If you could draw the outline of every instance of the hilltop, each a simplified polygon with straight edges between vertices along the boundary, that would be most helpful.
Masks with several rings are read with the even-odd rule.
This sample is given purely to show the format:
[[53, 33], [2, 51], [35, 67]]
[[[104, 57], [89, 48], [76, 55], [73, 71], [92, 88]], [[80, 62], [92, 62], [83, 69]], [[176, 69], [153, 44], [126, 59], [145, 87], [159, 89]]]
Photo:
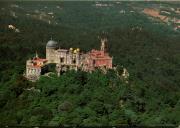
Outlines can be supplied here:
[[[65, 124], [96, 125], [143, 124], [147, 125], [158, 124], [173, 124], [178, 125], [180, 121], [178, 117], [180, 89], [180, 73], [179, 69], [180, 63], [180, 55], [179, 51], [180, 47], [179, 40], [180, 42], [179, 29], [175, 30], [173, 22], [167, 23], [146, 14], [142, 11], [146, 8], [156, 9], [160, 5], [167, 9], [171, 8], [178, 9], [177, 4], [162, 2], [149, 2], [148, 4], [144, 2], [47, 2], [27, 2], [1, 2], [0, 7], [0, 20], [1, 24], [0, 29], [0, 99], [0, 124], [27, 125], [54, 125]], [[62, 48], [78, 47], [86, 52], [93, 48], [99, 48], [99, 37], [101, 37], [102, 33], [106, 33], [108, 40], [108, 50], [113, 59], [113, 64], [126, 67], [130, 75], [128, 83], [117, 77], [116, 73], [110, 70], [107, 75], [102, 74], [100, 70], [92, 73], [70, 71], [58, 78], [52, 74], [52, 79], [44, 76], [37, 83], [32, 83], [26, 80], [22, 75], [24, 73], [26, 60], [33, 56], [36, 50], [42, 58], [46, 56], [44, 50], [47, 42], [51, 37], [59, 42]], [[17, 33], [16, 29], [20, 30]], [[173, 15], [177, 18], [179, 16]]]

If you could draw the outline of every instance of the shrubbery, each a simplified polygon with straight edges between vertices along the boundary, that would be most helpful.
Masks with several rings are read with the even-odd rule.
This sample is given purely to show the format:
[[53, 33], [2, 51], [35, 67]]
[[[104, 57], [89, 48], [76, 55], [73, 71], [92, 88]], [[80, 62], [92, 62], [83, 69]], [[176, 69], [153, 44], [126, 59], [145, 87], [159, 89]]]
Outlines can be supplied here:
[[[115, 8], [110, 8], [94, 9], [90, 2], [86, 4], [80, 2], [78, 7], [72, 6], [67, 3], [61, 4], [65, 8], [57, 12], [57, 15], [61, 20], [58, 25], [50, 25], [37, 19], [28, 18], [24, 16], [27, 12], [22, 10], [17, 19], [11, 16], [8, 11], [0, 11], [0, 18], [1, 23], [0, 28], [0, 106], [0, 124], [40, 125], [59, 125], [63, 124], [82, 125], [108, 125], [131, 124], [144, 124], [148, 125], [157, 124], [179, 124], [180, 122], [178, 115], [180, 103], [179, 101], [180, 93], [179, 94], [180, 73], [179, 69], [180, 61], [179, 51], [180, 45], [179, 43], [180, 37], [178, 32], [173, 32], [170, 27], [160, 23], [156, 24], [140, 13], [132, 14], [118, 14], [119, 9], [130, 7], [127, 3], [120, 5]], [[36, 49], [41, 57], [45, 57], [45, 49], [46, 43], [52, 35], [55, 40], [60, 41], [60, 46], [64, 48], [74, 47], [78, 47], [83, 50], [87, 51], [93, 48], [98, 48], [100, 44], [97, 36], [102, 35], [102, 31], [106, 31], [108, 38], [108, 49], [113, 58], [114, 65], [122, 65], [129, 71], [130, 75], [127, 83], [118, 77], [116, 72], [110, 70], [105, 74], [98, 70], [92, 73], [69, 71], [59, 77], [51, 73], [51, 78], [43, 76], [35, 83], [29, 82], [22, 76], [25, 69], [25, 62], [29, 57], [33, 57]], [[20, 29], [21, 33], [15, 33], [7, 29], [8, 24], [14, 24]], [[29, 2], [28, 6], [31, 11], [36, 7], [34, 3]], [[9, 5], [1, 4], [1, 7], [9, 8]], [[122, 66], [119, 66], [118, 71], [120, 74], [122, 71]], [[81, 16], [86, 16], [86, 14], [91, 14], [87, 19]], [[21, 5], [26, 9], [26, 4], [22, 2]], [[51, 7], [53, 7], [57, 3], [50, 3]], [[138, 26], [143, 29], [132, 29]], [[45, 2], [43, 5], [50, 5]], [[70, 18], [71, 22], [66, 21]], [[77, 11], [83, 9], [83, 11]], [[75, 20], [78, 22], [73, 22]]]

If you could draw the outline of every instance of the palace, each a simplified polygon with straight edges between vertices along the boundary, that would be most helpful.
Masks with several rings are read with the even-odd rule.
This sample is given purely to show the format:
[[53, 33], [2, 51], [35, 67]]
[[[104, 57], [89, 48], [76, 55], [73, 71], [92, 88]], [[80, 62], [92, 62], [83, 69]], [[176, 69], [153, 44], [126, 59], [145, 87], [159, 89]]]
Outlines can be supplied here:
[[52, 40], [48, 41], [46, 47], [46, 57], [45, 59], [41, 58], [40, 59], [36, 52], [36, 56], [34, 58], [27, 60], [26, 65], [26, 72], [25, 74], [26, 78], [32, 81], [38, 80], [40, 76], [48, 72], [48, 66], [51, 64], [56, 64], [56, 70], [59, 77], [63, 71], [64, 72], [68, 70], [72, 70], [72, 69], [77, 71], [79, 69], [85, 71], [90, 72], [98, 68], [111, 69], [112, 67], [112, 57], [110, 57], [107, 51], [106, 47], [107, 39], [101, 39], [101, 46], [100, 50], [97, 50], [93, 49], [90, 51], [86, 53], [82, 53], [79, 48], [73, 49], [74, 48], [66, 49], [60, 49], [57, 42]]

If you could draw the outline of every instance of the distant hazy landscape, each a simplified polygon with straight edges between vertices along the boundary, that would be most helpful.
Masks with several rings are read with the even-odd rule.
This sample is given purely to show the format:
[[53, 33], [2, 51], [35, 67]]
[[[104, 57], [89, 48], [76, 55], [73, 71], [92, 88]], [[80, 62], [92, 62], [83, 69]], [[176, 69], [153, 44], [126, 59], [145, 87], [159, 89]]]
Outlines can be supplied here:
[[[171, 125], [175, 126], [180, 124], [180, 41], [180, 2], [141, 2], [113, 1], [109, 2], [93, 1], [84, 2], [82, 1], [68, 1], [64, 2], [56, 1], [26, 1], [22, 2], [18, 1], [1, 1], [0, 4], [0, 125], [43, 125], [56, 126], [61, 124], [91, 126], [100, 126], [105, 125], [113, 126], [125, 124], [154, 125]], [[108, 39], [108, 50], [113, 59], [114, 66], [121, 67], [118, 72], [121, 72], [121, 68], [125, 67], [128, 71], [130, 75], [127, 82], [117, 77], [116, 72], [110, 71], [104, 75], [100, 70], [90, 73], [80, 71], [78, 72], [70, 71], [64, 74], [60, 77], [53, 75], [53, 80], [43, 75], [38, 82], [27, 81], [23, 76], [26, 60], [34, 56], [36, 50], [41, 57], [45, 57], [45, 50], [46, 44], [51, 38], [57, 41], [62, 48], [78, 47], [84, 52], [94, 48], [98, 49], [100, 45], [100, 37], [105, 35]]]

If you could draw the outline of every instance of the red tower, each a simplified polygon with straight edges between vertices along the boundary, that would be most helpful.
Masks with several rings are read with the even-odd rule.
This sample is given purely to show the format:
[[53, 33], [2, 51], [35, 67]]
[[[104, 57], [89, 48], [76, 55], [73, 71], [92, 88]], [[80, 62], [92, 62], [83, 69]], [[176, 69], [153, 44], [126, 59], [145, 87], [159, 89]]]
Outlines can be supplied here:
[[112, 57], [110, 57], [108, 53], [106, 51], [106, 47], [105, 45], [107, 41], [107, 39], [101, 39], [101, 49], [99, 50], [92, 49], [91, 51], [87, 53], [86, 58], [84, 63], [85, 67], [84, 69], [88, 71], [91, 71], [95, 69], [96, 68], [100, 68], [102, 67], [107, 69], [111, 69], [112, 67]]

